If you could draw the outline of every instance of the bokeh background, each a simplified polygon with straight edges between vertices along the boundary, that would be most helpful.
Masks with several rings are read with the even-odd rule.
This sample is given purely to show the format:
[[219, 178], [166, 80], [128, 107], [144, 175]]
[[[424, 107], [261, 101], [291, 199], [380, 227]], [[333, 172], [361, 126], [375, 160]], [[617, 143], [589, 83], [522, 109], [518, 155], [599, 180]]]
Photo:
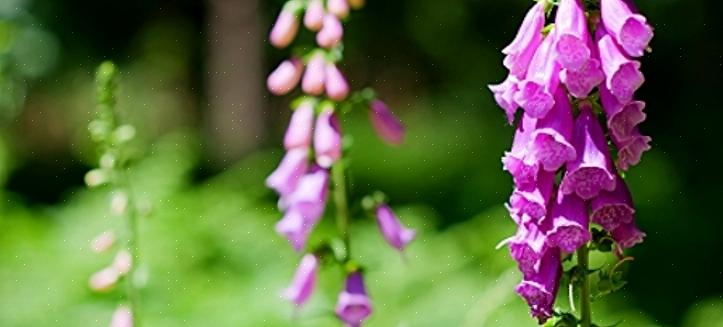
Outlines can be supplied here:
[[[280, 145], [291, 97], [271, 97], [264, 88], [266, 74], [289, 52], [272, 49], [265, 39], [281, 0], [94, 0], [0, 0], [0, 326], [105, 326], [123, 293], [93, 294], [87, 287], [88, 276], [103, 267], [113, 255], [94, 255], [87, 244], [95, 235], [120, 222], [107, 211], [108, 189], [86, 190], [82, 178], [96, 158], [86, 127], [94, 112], [93, 70], [104, 59], [116, 60], [122, 71], [119, 107], [138, 129], [144, 157], [132, 171], [133, 184], [152, 214], [141, 223], [142, 270], [147, 277], [143, 297], [145, 326], [337, 326], [332, 310], [342, 277], [337, 269], [326, 269], [312, 303], [297, 314], [278, 294], [293, 274], [298, 258], [285, 241], [274, 233], [273, 224], [279, 219], [274, 196], [262, 183], [282, 155]], [[354, 88], [373, 86], [405, 123], [409, 132], [404, 146], [389, 149], [373, 135], [364, 112], [354, 112], [342, 123], [352, 137], [352, 197], [356, 200], [377, 189], [385, 191], [403, 220], [421, 232], [403, 259], [385, 245], [371, 219], [355, 212], [353, 247], [368, 270], [368, 286], [376, 308], [368, 326], [535, 326], [523, 302], [511, 290], [520, 277], [506, 251], [493, 248], [515, 230], [502, 205], [511, 190], [511, 179], [501, 170], [500, 157], [513, 135], [485, 86], [504, 78], [500, 51], [512, 38], [530, 0], [491, 1], [473, 0], [369, 0], [366, 9], [353, 13], [346, 31], [346, 57], [342, 67]], [[723, 218], [719, 212], [723, 199], [720, 145], [723, 138], [721, 100], [721, 1], [639, 0], [637, 4], [655, 26], [654, 52], [641, 60], [647, 81], [638, 95], [648, 103], [643, 132], [653, 136], [653, 148], [627, 176], [637, 204], [639, 225], [649, 234], [645, 242], [629, 252], [636, 259], [627, 269], [629, 284], [621, 291], [593, 305], [596, 320], [602, 325], [710, 327], [723, 326]], [[334, 233], [328, 216], [313, 237], [316, 242]], [[607, 261], [594, 257], [597, 266]]]

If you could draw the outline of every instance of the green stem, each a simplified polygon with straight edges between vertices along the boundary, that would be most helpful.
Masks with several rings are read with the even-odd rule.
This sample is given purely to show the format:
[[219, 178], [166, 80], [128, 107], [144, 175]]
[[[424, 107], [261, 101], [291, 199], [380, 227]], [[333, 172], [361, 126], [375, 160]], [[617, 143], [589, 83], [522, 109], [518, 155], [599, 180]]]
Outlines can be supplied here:
[[588, 274], [589, 268], [589, 246], [586, 244], [577, 251], [578, 268], [580, 272], [580, 279], [579, 283], [580, 291], [580, 309], [581, 313], [580, 322], [581, 327], [592, 327], [591, 296]]
[[345, 261], [348, 261], [350, 257], [350, 241], [348, 229], [349, 229], [349, 212], [347, 200], [345, 175], [344, 172], [344, 168], [342, 160], [340, 158], [332, 167], [332, 172], [333, 194], [336, 210], [336, 222], [339, 233], [344, 243], [345, 249]]
[[138, 242], [138, 215], [135, 202], [132, 193], [129, 179], [127, 171], [122, 167], [122, 188], [125, 192], [128, 200], [126, 208], [127, 212], [126, 216], [127, 220], [127, 241], [126, 246], [131, 255], [132, 260], [130, 270], [128, 273], [126, 283], [126, 289], [130, 310], [132, 314], [133, 324], [134, 327], [140, 327], [140, 291], [136, 284], [138, 280], [137, 273], [140, 260], [139, 261], [140, 252]]

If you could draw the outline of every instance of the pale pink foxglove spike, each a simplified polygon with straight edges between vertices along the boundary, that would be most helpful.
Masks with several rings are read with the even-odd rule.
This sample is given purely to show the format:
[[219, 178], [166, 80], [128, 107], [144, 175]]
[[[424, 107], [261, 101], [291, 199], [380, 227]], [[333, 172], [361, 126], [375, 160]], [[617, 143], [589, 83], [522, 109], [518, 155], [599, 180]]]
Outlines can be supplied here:
[[493, 93], [496, 102], [505, 112], [507, 118], [508, 124], [512, 125], [519, 105], [515, 102], [514, 97], [515, 94], [518, 90], [519, 79], [511, 73], [502, 83], [495, 85], [488, 85], [488, 87]]
[[126, 305], [121, 305], [115, 310], [111, 319], [110, 327], [133, 327], [133, 315], [130, 309]]
[[288, 126], [284, 136], [284, 146], [286, 150], [299, 149], [309, 149], [310, 147], [313, 133], [314, 115], [314, 101], [303, 101], [294, 111], [292, 115]]
[[532, 155], [541, 165], [543, 169], [553, 172], [558, 170], [562, 166], [576, 158], [576, 153], [575, 149], [571, 144], [573, 124], [572, 107], [568, 98], [562, 87], [559, 86], [554, 96], [555, 104], [546, 117], [537, 121], [530, 146], [530, 150]]
[[342, 23], [336, 15], [329, 13], [327, 13], [324, 17], [322, 29], [317, 33], [316, 38], [317, 44], [323, 48], [327, 48], [327, 49], [335, 47], [341, 43], [344, 33]]
[[602, 106], [607, 118], [607, 126], [613, 140], [619, 143], [628, 141], [632, 139], [636, 131], [636, 127], [646, 119], [646, 115], [643, 111], [645, 107], [645, 103], [641, 101], [632, 101], [626, 104], [620, 103], [615, 96], [614, 97], [606, 87], [600, 87], [600, 98]]
[[267, 82], [267, 87], [270, 92], [275, 95], [283, 95], [292, 91], [298, 84], [301, 78], [303, 69], [303, 65], [300, 59], [296, 58], [293, 58], [283, 61], [268, 77]]
[[296, 11], [297, 10], [296, 5], [286, 5], [279, 14], [270, 33], [269, 39], [271, 44], [277, 48], [281, 49], [286, 47], [293, 41], [297, 34], [299, 26], [299, 20]]
[[614, 38], [617, 44], [621, 46], [629, 56], [636, 57], [642, 56], [653, 36], [653, 28], [647, 24], [647, 19], [643, 16], [633, 12], [636, 8], [631, 8], [625, 1], [619, 0], [601, 0], [600, 3], [602, 20], [607, 30]]
[[319, 31], [323, 25], [323, 21], [325, 13], [324, 4], [323, 0], [310, 0], [307, 6], [304, 17], [304, 24], [306, 28], [312, 31]]
[[273, 171], [266, 180], [266, 184], [269, 188], [273, 189], [279, 194], [283, 196], [292, 192], [296, 188], [297, 184], [308, 168], [308, 149], [302, 148], [296, 148], [288, 151], [280, 163], [276, 170]]
[[326, 63], [325, 74], [326, 78], [325, 81], [325, 87], [327, 95], [329, 98], [337, 102], [345, 100], [349, 93], [349, 86], [344, 76], [335, 64], [331, 63]]
[[620, 50], [613, 39], [610, 35], [604, 35], [598, 42], [598, 47], [602, 64], [602, 68], [606, 76], [605, 85], [610, 91], [620, 102], [625, 103], [631, 101], [635, 92], [644, 83], [644, 77], [640, 70], [640, 62], [627, 58]]
[[326, 59], [323, 52], [316, 52], [308, 61], [302, 81], [302, 90], [309, 95], [319, 96], [324, 92]]
[[376, 217], [377, 223], [384, 238], [389, 245], [402, 252], [406, 246], [413, 240], [416, 234], [415, 230], [404, 227], [389, 206], [385, 205], [381, 205], [376, 210]]
[[545, 38], [538, 48], [530, 64], [524, 80], [518, 84], [518, 90], [514, 97], [515, 102], [521, 106], [528, 115], [534, 118], [541, 118], [545, 117], [554, 104], [553, 92], [556, 90], [560, 82], [559, 78], [560, 66], [557, 62], [554, 51], [552, 51], [552, 47], [555, 43], [556, 35], [556, 31], [552, 30]]
[[346, 18], [349, 14], [349, 3], [345, 0], [327, 0], [327, 8], [329, 12], [335, 15], [339, 18], [342, 19]]
[[330, 168], [335, 162], [341, 158], [342, 150], [342, 143], [340, 125], [337, 117], [334, 112], [333, 108], [329, 107], [322, 109], [317, 118], [314, 133], [314, 148], [316, 157], [316, 161], [318, 165], [324, 168]]
[[501, 52], [506, 55], [503, 62], [504, 66], [509, 69], [510, 74], [520, 79], [524, 79], [532, 58], [543, 39], [542, 30], [544, 26], [545, 20], [544, 3], [538, 2], [527, 13], [522, 23], [514, 40], [506, 47]]
[[306, 254], [302, 259], [295, 273], [290, 285], [283, 291], [282, 297], [292, 302], [297, 306], [301, 306], [306, 303], [313, 293], [316, 285], [317, 274], [319, 261], [315, 255], [311, 254]]
[[397, 117], [391, 112], [385, 103], [375, 98], [370, 104], [369, 118], [378, 136], [390, 145], [399, 145], [404, 141], [405, 133], [404, 127]]

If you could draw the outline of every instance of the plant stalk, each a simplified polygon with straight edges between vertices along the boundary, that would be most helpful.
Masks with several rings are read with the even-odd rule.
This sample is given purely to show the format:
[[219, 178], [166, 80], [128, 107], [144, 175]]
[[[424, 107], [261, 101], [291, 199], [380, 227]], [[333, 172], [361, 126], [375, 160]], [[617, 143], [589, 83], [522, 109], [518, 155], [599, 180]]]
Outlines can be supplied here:
[[588, 275], [589, 267], [589, 249], [588, 244], [586, 244], [579, 249], [578, 248], [577, 254], [578, 268], [581, 273], [580, 276], [579, 286], [580, 304], [580, 327], [592, 327], [591, 295]]
[[345, 173], [344, 170], [344, 164], [340, 158], [332, 167], [332, 172], [333, 194], [336, 210], [336, 222], [339, 233], [343, 241], [345, 249], [345, 261], [348, 261], [350, 257], [350, 252], [349, 223], [349, 212], [347, 199]]
[[138, 280], [137, 273], [140, 260], [140, 251], [138, 241], [138, 216], [137, 209], [131, 189], [128, 174], [124, 167], [122, 169], [122, 189], [126, 192], [127, 200], [127, 212], [126, 216], [127, 232], [127, 241], [126, 245], [132, 259], [130, 269], [127, 276], [126, 285], [126, 291], [134, 327], [141, 327], [140, 314], [140, 291], [137, 284]]

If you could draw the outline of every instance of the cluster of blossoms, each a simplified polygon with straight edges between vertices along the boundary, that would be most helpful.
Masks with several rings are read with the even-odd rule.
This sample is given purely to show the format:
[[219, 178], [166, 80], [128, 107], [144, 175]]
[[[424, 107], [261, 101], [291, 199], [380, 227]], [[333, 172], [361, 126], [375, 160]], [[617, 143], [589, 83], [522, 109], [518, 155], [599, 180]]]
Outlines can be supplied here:
[[[653, 35], [652, 29], [630, 0], [559, 0], [554, 3], [540, 0], [529, 10], [513, 42], [502, 50], [509, 75], [503, 83], [489, 86], [498, 104], [505, 110], [509, 123], [517, 125], [512, 147], [502, 159], [504, 168], [513, 176], [515, 188], [508, 204], [509, 213], [518, 225], [518, 233], [507, 241], [512, 254], [525, 278], [515, 289], [529, 304], [533, 315], [542, 322], [551, 317], [562, 269], [561, 257], [586, 246], [591, 239], [590, 223], [601, 226], [617, 244], [618, 252], [641, 242], [645, 235], [636, 226], [632, 198], [620, 173], [639, 163], [643, 152], [649, 149], [650, 137], [641, 134], [637, 126], [645, 119], [644, 102], [634, 100], [634, 93], [644, 82], [639, 61], [632, 59], [643, 55]], [[555, 9], [554, 23], [546, 26], [546, 18]], [[598, 115], [604, 115], [604, 123], [599, 122]], [[523, 113], [517, 117], [519, 107]]]
[[[274, 95], [284, 95], [293, 91], [299, 83], [304, 94], [292, 104], [293, 113], [284, 137], [285, 155], [278, 167], [266, 180], [267, 185], [281, 196], [278, 205], [284, 216], [275, 226], [277, 232], [286, 238], [297, 253], [306, 253], [302, 258], [291, 284], [283, 293], [283, 297], [300, 306], [307, 302], [315, 287], [317, 274], [324, 251], [323, 245], [307, 251], [307, 240], [324, 214], [328, 196], [332, 191], [341, 237], [345, 243], [344, 256], [335, 258], [347, 271], [346, 285], [339, 295], [335, 311], [338, 318], [349, 326], [359, 326], [372, 312], [371, 302], [364, 285], [362, 271], [357, 264], [351, 262], [349, 246], [347, 196], [344, 178], [343, 137], [341, 129], [341, 104], [355, 105], [358, 101], [366, 104], [372, 125], [383, 140], [396, 146], [404, 140], [404, 128], [384, 103], [373, 96], [373, 91], [361, 92], [359, 96], [351, 96], [348, 82], [336, 64], [341, 59], [343, 30], [342, 22], [349, 14], [351, 8], [357, 9], [364, 5], [362, 0], [290, 0], [283, 7], [270, 33], [270, 43], [278, 48], [285, 48], [295, 40], [303, 14], [303, 24], [307, 29], [316, 33], [316, 46], [304, 55], [283, 61], [267, 78], [267, 87]], [[373, 203], [365, 208], [374, 212], [383, 237], [392, 246], [401, 251], [416, 236], [413, 230], [403, 227], [382, 197], [374, 197]]]

